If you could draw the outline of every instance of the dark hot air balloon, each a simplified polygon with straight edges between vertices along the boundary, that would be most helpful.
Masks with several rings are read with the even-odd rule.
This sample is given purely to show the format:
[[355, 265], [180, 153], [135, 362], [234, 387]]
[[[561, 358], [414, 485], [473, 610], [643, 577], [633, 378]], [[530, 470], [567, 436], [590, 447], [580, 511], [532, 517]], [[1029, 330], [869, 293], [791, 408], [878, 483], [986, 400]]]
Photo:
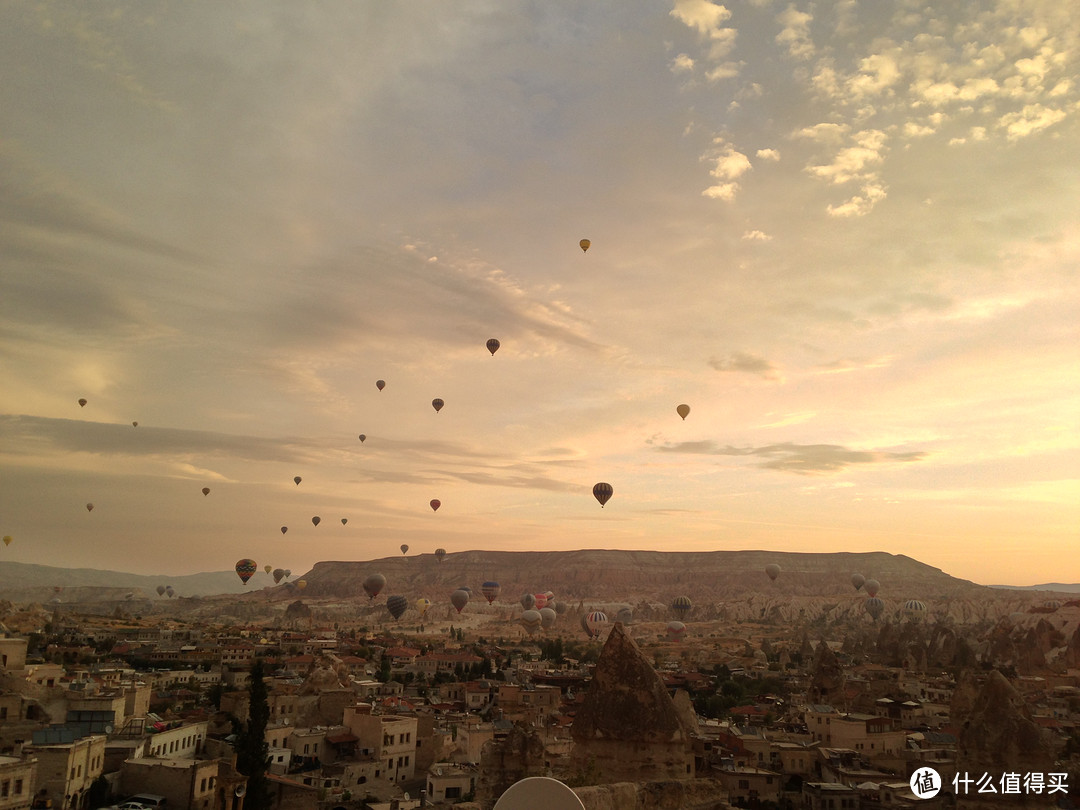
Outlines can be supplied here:
[[594, 485], [593, 490], [593, 495], [603, 508], [613, 494], [613, 487], [608, 483], [601, 482]]
[[579, 246], [583, 252], [587, 252], [587, 251], [591, 245], [591, 241], [588, 239], [581, 239], [579, 242]]
[[877, 597], [868, 597], [864, 605], [866, 612], [870, 614], [875, 621], [880, 617], [884, 610], [884, 601]]
[[346, 518], [342, 518], [341, 521], [342, 525], [346, 525], [348, 521], [348, 519]]
[[772, 563], [765, 566], [765, 572], [771, 580], [775, 581], [781, 572], [781, 568], [778, 564]]
[[853, 573], [851, 576], [851, 582], [853, 586], [857, 591], [862, 588], [866, 581], [865, 577], [858, 573]]
[[494, 338], [489, 338], [486, 343], [486, 347], [493, 356], [500, 347], [500, 341]]
[[441, 505], [441, 501], [437, 499], [432, 499], [429, 504], [433, 511], [437, 511]]
[[298, 487], [302, 480], [303, 479], [299, 476], [295, 476], [293, 480], [294, 480], [294, 482]]
[[203, 487], [201, 491], [204, 496], [207, 496], [210, 492], [211, 491], [209, 487]]
[[283, 535], [287, 532], [288, 528], [287, 526], [282, 526], [281, 525], [280, 530]]
[[386, 607], [395, 620], [399, 619], [407, 609], [408, 605], [408, 601], [406, 597], [401, 595], [393, 595], [387, 598]]
[[376, 386], [379, 391], [381, 391], [384, 389], [386, 384], [385, 381], [380, 379], [376, 381]]
[[469, 592], [462, 588], [459, 588], [452, 593], [450, 599], [451, 603], [456, 609], [459, 614], [467, 604], [470, 598]]
[[447, 553], [444, 548], [437, 548], [434, 553], [438, 561], [441, 563], [445, 557]]
[[676, 409], [678, 414], [684, 421], [690, 410], [690, 406], [686, 404], [679, 404]]
[[257, 564], [253, 559], [245, 558], [238, 561], [235, 565], [235, 571], [245, 585], [258, 568]]
[[85, 398], [81, 398], [77, 400], [80, 407], [85, 407], [86, 403], [87, 405], [87, 401]]
[[366, 434], [359, 434], [359, 436], [358, 437], [361, 443], [364, 443], [366, 439]]
[[86, 508], [88, 512], [92, 512], [94, 508], [94, 504], [92, 503], [86, 503]]
[[273, 570], [272, 574], [275, 584], [279, 584], [284, 577], [285, 573], [284, 569], [277, 568]]
[[402, 544], [398, 547], [403, 555], [407, 554], [409, 548], [408, 544]]
[[318, 516], [313, 516], [311, 520], [314, 526], [318, 526], [322, 519]]
[[374, 573], [367, 576], [362, 583], [362, 587], [372, 601], [377, 597], [386, 583], [386, 579], [381, 573]]
[[437, 413], [442, 409], [444, 405], [444, 401], [440, 398], [436, 398], [432, 400], [432, 406]]
[[163, 585], [158, 585], [155, 589], [159, 597], [165, 595], [166, 587]]
[[489, 604], [493, 603], [501, 591], [501, 587], [499, 583], [495, 581], [485, 581], [481, 586], [481, 592], [487, 600]]

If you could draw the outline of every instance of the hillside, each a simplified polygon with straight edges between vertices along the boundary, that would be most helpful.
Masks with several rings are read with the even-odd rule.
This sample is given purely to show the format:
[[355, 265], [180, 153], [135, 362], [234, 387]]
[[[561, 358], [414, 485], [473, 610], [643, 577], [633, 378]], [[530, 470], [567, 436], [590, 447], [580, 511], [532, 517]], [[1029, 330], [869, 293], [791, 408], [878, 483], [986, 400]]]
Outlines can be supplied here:
[[[198, 596], [244, 592], [244, 587], [234, 571], [208, 572], [182, 576], [149, 576], [115, 571], [81, 568], [76, 569], [3, 561], [0, 565], [0, 598], [13, 602], [46, 601], [57, 596], [64, 602], [86, 602], [122, 599], [129, 593], [134, 593], [134, 598], [159, 598], [156, 592], [157, 585], [171, 585], [178, 596]], [[257, 579], [268, 578], [260, 571]]]

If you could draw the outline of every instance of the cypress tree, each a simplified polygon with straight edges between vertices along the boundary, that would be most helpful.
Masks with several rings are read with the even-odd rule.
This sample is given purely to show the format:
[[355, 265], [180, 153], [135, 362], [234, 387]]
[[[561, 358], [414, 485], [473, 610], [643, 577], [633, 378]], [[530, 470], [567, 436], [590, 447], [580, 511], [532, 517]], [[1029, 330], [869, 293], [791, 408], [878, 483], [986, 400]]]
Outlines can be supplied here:
[[265, 733], [269, 718], [268, 691], [263, 678], [263, 664], [258, 658], [252, 666], [249, 688], [249, 703], [248, 720], [240, 732], [236, 744], [236, 769], [248, 778], [247, 791], [244, 801], [245, 810], [267, 810], [271, 805], [271, 795], [266, 776], [270, 758]]

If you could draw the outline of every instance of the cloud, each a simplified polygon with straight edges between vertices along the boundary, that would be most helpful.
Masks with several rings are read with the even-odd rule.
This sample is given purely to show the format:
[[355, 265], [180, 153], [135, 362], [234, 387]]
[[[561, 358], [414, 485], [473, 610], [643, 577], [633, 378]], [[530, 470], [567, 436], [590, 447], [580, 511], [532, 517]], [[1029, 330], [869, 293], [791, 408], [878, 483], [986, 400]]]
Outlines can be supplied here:
[[1025, 105], [1022, 110], [1004, 115], [998, 121], [999, 126], [1005, 130], [1008, 140], [1014, 141], [1045, 129], [1063, 120], [1067, 116], [1064, 110], [1048, 108], [1040, 104]]
[[721, 182], [706, 189], [702, 192], [703, 196], [727, 200], [732, 200], [740, 187], [738, 183], [734, 181], [752, 168], [749, 158], [744, 154], [736, 150], [722, 138], [715, 138], [713, 148], [702, 159], [713, 163], [713, 167], [710, 172], [712, 176]]
[[725, 6], [705, 0], [676, 0], [671, 15], [699, 33], [709, 44], [709, 57], [715, 61], [722, 60], [733, 48], [737, 33], [735, 29], [722, 25], [732, 17], [731, 13]]
[[854, 134], [851, 139], [854, 144], [840, 150], [834, 157], [832, 163], [808, 167], [808, 172], [833, 184], [841, 184], [870, 177], [876, 177], [876, 172], [870, 168], [882, 162], [887, 137], [885, 133], [879, 130], [865, 130]]
[[771, 444], [759, 447], [738, 448], [730, 445], [722, 446], [711, 440], [665, 444], [654, 448], [659, 452], [696, 454], [726, 456], [762, 457], [767, 459], [756, 466], [763, 468], [805, 475], [842, 471], [854, 465], [875, 464], [894, 462], [903, 463], [918, 461], [925, 457], [927, 453], [919, 451], [900, 452], [875, 450], [855, 450], [838, 445], [826, 444], [803, 445], [792, 443]]
[[774, 40], [780, 45], [784, 46], [791, 57], [802, 60], [808, 59], [814, 55], [815, 49], [810, 37], [809, 26], [813, 19], [811, 14], [798, 11], [793, 5], [789, 5], [786, 9], [777, 16], [777, 21], [784, 27]]
[[780, 154], [778, 150], [769, 148], [764, 148], [756, 151], [756, 157], [762, 160], [775, 162], [780, 160]]
[[725, 357], [713, 357], [707, 362], [711, 367], [721, 372], [744, 372], [758, 375], [768, 379], [778, 379], [778, 370], [772, 363], [762, 357], [741, 352], [734, 352]]
[[680, 53], [670, 61], [670, 68], [673, 73], [685, 73], [693, 71], [694, 65], [694, 61], [690, 56], [685, 53]]
[[749, 230], [744, 232], [741, 238], [747, 241], [771, 241], [773, 237], [760, 230]]

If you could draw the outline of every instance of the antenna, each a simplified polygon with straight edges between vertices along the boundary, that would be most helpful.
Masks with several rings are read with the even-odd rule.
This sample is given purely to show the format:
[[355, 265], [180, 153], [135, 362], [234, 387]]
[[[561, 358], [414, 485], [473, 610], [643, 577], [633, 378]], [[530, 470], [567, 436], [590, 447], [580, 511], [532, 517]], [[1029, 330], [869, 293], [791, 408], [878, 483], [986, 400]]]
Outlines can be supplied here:
[[553, 778], [547, 777], [528, 777], [517, 782], [505, 791], [495, 804], [494, 810], [527, 810], [534, 807], [543, 807], [547, 810], [585, 810], [585, 806], [574, 792], [565, 784]]

